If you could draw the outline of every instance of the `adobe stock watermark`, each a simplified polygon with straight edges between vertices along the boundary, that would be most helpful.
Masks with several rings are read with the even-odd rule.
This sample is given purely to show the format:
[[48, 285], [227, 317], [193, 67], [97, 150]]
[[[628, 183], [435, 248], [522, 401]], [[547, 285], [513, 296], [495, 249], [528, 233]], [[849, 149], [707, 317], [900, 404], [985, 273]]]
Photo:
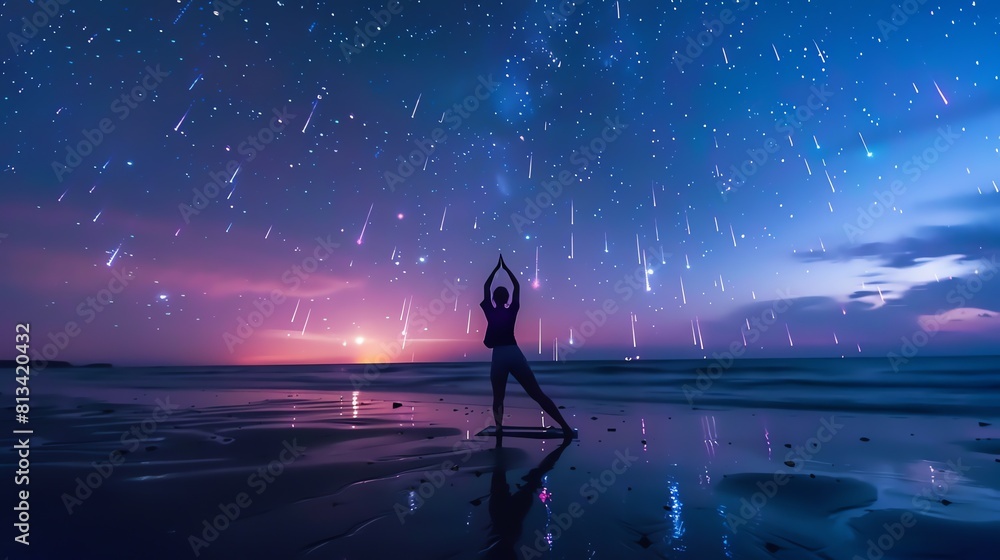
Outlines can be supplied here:
[[[414, 140], [416, 148], [406, 155], [397, 156], [398, 165], [395, 172], [391, 171], [384, 172], [384, 178], [391, 192], [395, 192], [396, 186], [403, 183], [413, 175], [418, 168], [425, 168], [428, 160], [435, 152], [438, 146], [447, 141], [448, 135], [444, 128], [436, 127], [429, 136], [419, 140]], [[451, 108], [445, 111], [440, 122], [446, 122], [451, 131], [457, 131], [471, 115], [480, 108], [482, 102], [487, 101], [499, 85], [493, 81], [493, 77], [491, 73], [487, 77], [479, 76], [478, 80], [479, 84], [475, 87], [473, 94], [468, 95], [462, 102], [453, 104]]]
[[[93, 153], [95, 149], [103, 143], [106, 138], [116, 130], [116, 124], [111, 118], [105, 117], [100, 120], [95, 128], [89, 129], [85, 128], [81, 130], [82, 139], [74, 145], [65, 145], [66, 155], [63, 162], [51, 161], [51, 167], [57, 179], [61, 183], [67, 174], [71, 173], [82, 163], [84, 158]], [[146, 65], [146, 73], [141, 79], [139, 84], [110, 103], [109, 110], [117, 116], [119, 121], [127, 119], [140, 104], [147, 99], [151, 92], [155, 90], [171, 72], [162, 70], [158, 63], [155, 68]]]
[[787, 453], [784, 459], [785, 465], [790, 465], [790, 471], [784, 468], [780, 468], [775, 471], [771, 480], [763, 481], [758, 480], [756, 484], [757, 490], [748, 498], [742, 497], [740, 501], [741, 505], [738, 516], [731, 511], [727, 511], [725, 524], [736, 534], [739, 527], [746, 524], [760, 513], [770, 500], [791, 480], [790, 474], [795, 474], [802, 470], [806, 462], [821, 452], [824, 444], [830, 442], [845, 425], [836, 422], [835, 416], [820, 419], [820, 426], [813, 437], [807, 439], [804, 446], [797, 446]]
[[383, 350], [377, 357], [375, 363], [366, 364], [362, 374], [354, 373], [350, 374], [350, 381], [355, 391], [372, 384], [380, 376], [384, 368], [400, 356], [407, 340], [407, 333], [412, 330], [420, 331], [437, 320], [448, 308], [448, 304], [454, 303], [462, 292], [468, 289], [468, 285], [454, 283], [449, 280], [444, 280], [444, 287], [437, 297], [433, 298], [425, 307], [421, 306], [417, 308], [412, 319], [408, 317], [403, 329], [391, 344], [384, 342], [379, 347]]
[[220, 194], [227, 184], [232, 182], [242, 165], [252, 161], [272, 143], [297, 115], [289, 112], [286, 105], [280, 111], [276, 108], [272, 109], [273, 116], [267, 126], [260, 128], [256, 134], [249, 135], [237, 146], [237, 153], [243, 157], [238, 161], [234, 159], [227, 162], [224, 169], [209, 173], [210, 181], [206, 183], [200, 188], [192, 188], [193, 196], [190, 204], [180, 202], [178, 209], [185, 224], [190, 224], [191, 217], [199, 214]]
[[855, 554], [851, 560], [880, 560], [904, 537], [908, 530], [914, 527], [919, 522], [914, 512], [926, 512], [930, 510], [932, 503], [942, 503], [952, 484], [956, 482], [962, 474], [972, 469], [968, 466], [963, 466], [960, 457], [956, 463], [950, 460], [946, 463], [952, 471], [946, 471], [938, 484], [932, 486], [913, 496], [911, 500], [913, 508], [902, 513], [898, 521], [883, 524], [884, 532], [874, 539], [868, 539], [865, 558]]
[[[731, 175], [726, 181], [717, 181], [717, 187], [724, 201], [728, 201], [728, 194], [737, 190], [738, 186], [744, 184], [772, 159], [775, 154], [781, 150], [783, 145], [772, 136], [767, 136], [762, 147], [746, 149], [746, 153], [751, 158], [745, 161], [738, 167], [734, 164], [730, 166]], [[804, 104], [797, 106], [794, 112], [783, 117], [774, 124], [774, 131], [782, 136], [791, 137], [794, 132], [799, 130], [821, 110], [826, 106], [828, 101], [835, 95], [834, 91], [828, 89], [828, 85], [824, 84], [821, 88], [814, 85], [809, 88], [811, 92]]]
[[878, 19], [878, 28], [882, 35], [882, 40], [887, 41], [892, 33], [896, 32], [910, 21], [910, 18], [918, 12], [921, 6], [925, 4], [928, 0], [905, 0], [900, 4], [893, 4], [891, 16], [888, 21], [884, 19]]
[[695, 386], [685, 384], [682, 388], [689, 405], [694, 405], [694, 400], [710, 390], [715, 381], [726, 371], [733, 366], [734, 362], [744, 354], [748, 345], [756, 342], [763, 333], [767, 332], [776, 321], [778, 316], [788, 311], [795, 302], [787, 287], [784, 291], [780, 289], [775, 292], [778, 298], [769, 308], [761, 312], [760, 316], [754, 316], [747, 321], [751, 324], [746, 332], [742, 333], [741, 340], [734, 340], [722, 354], [713, 351], [712, 356], [715, 361], [706, 368], [698, 370]]
[[[861, 206], [857, 207], [857, 217], [851, 222], [843, 223], [843, 229], [850, 242], [855, 243], [869, 230], [873, 227], [876, 221], [892, 208], [898, 196], [905, 194], [908, 188], [906, 184], [897, 179], [891, 183], [888, 191], [875, 190], [874, 195], [876, 201], [865, 207]], [[962, 135], [953, 131], [952, 127], [939, 127], [938, 134], [929, 146], [920, 153], [905, 161], [901, 167], [904, 174], [910, 177], [910, 184], [919, 181], [923, 174], [939, 161], [942, 155], [950, 150]]]
[[[407, 516], [413, 515], [431, 499], [458, 470], [472, 458], [474, 451], [480, 451], [489, 447], [488, 443], [492, 440], [492, 436], [480, 436], [478, 431], [468, 440], [460, 440], [452, 446], [452, 452], [461, 452], [462, 456], [457, 463], [451, 460], [446, 460], [442, 462], [433, 469], [424, 471], [424, 478], [415, 490], [410, 491], [407, 505], [398, 502], [392, 507], [401, 526], [405, 524]], [[492, 426], [492, 416], [483, 423], [480, 431]]]
[[615, 283], [614, 288], [615, 293], [621, 295], [618, 299], [607, 297], [598, 308], [585, 311], [586, 319], [579, 324], [575, 331], [578, 335], [571, 344], [567, 342], [559, 342], [557, 346], [559, 361], [566, 361], [568, 357], [583, 348], [611, 318], [620, 311], [619, 302], [628, 302], [636, 292], [647, 292], [646, 283], [647, 276], [653, 274], [661, 265], [655, 261], [663, 262], [672, 254], [661, 252], [661, 248], [651, 247], [647, 249], [653, 262], [645, 266], [640, 264], [632, 273], [625, 275]]
[[362, 26], [354, 26], [353, 44], [346, 41], [341, 41], [340, 48], [346, 62], [351, 63], [351, 58], [373, 43], [375, 39], [392, 20], [394, 16], [398, 16], [403, 11], [403, 7], [398, 0], [389, 0], [384, 8], [377, 10], [370, 10], [371, 19]]
[[[886, 356], [893, 371], [897, 372], [919, 353], [944, 326], [955, 319], [949, 316], [949, 311], [944, 309], [938, 309], [935, 314], [921, 316], [918, 320], [919, 328], [909, 336], [901, 337], [901, 345], [898, 351], [890, 351]], [[993, 254], [990, 259], [984, 259], [980, 261], [983, 271], [979, 272], [964, 280], [946, 294], [946, 301], [952, 304], [952, 310], [962, 308], [979, 293], [983, 290], [984, 286], [996, 276], [1000, 263], [997, 259], [997, 254]]]
[[560, 24], [566, 23], [569, 17], [576, 12], [578, 6], [587, 0], [572, 1], [570, 0], [560, 0], [556, 10], [545, 10], [545, 15], [550, 27], [554, 27]]
[[547, 535], [539, 529], [535, 530], [533, 546], [529, 547], [525, 544], [521, 546], [520, 555], [523, 560], [529, 560], [535, 558], [540, 558], [551, 549], [551, 544], [566, 535], [575, 522], [586, 514], [586, 505], [593, 506], [608, 490], [618, 482], [618, 477], [626, 473], [640, 457], [630, 455], [629, 448], [623, 451], [617, 449], [611, 465], [596, 476], [591, 478], [580, 486], [578, 493], [582, 499], [571, 502], [562, 513], [553, 513], [551, 518], [554, 523], [549, 523]]
[[[572, 184], [574, 177], [570, 170], [563, 169], [556, 176], [555, 180], [543, 181], [541, 190], [533, 197], [525, 197], [525, 207], [522, 213], [511, 213], [511, 220], [518, 233], [523, 233], [523, 227], [532, 223], [564, 193], [565, 188]], [[620, 117], [605, 118], [605, 126], [602, 131], [589, 142], [580, 146], [570, 154], [570, 163], [576, 166], [576, 172], [581, 173], [607, 149], [609, 145], [615, 142], [629, 125], [620, 122]]]
[[47, 336], [49, 341], [42, 345], [36, 344], [32, 345], [31, 350], [33, 375], [39, 374], [48, 366], [48, 362], [55, 359], [70, 345], [72, 341], [82, 333], [81, 327], [91, 323], [109, 306], [113, 303], [115, 296], [123, 292], [135, 278], [135, 270], [128, 266], [112, 270], [110, 279], [105, 286], [92, 295], [79, 302], [75, 308], [77, 316], [82, 319], [82, 324], [74, 320], [67, 321], [62, 328], [54, 332], [50, 331]]
[[[193, 533], [189, 534], [187, 540], [193, 554], [197, 557], [207, 548], [242, 515], [243, 511], [251, 506], [253, 502], [251, 494], [246, 491], [239, 491], [232, 502], [219, 503], [217, 507], [220, 513], [202, 521], [200, 535]], [[297, 444], [297, 438], [293, 438], [290, 442], [286, 440], [282, 442], [283, 448], [279, 453], [278, 458], [259, 468], [248, 476], [246, 480], [246, 486], [254, 491], [258, 496], [264, 493], [286, 469], [290, 465], [303, 455], [307, 448]]]
[[[678, 49], [673, 56], [673, 61], [679, 72], [683, 73], [686, 65], [691, 63], [702, 55], [708, 47], [712, 45], [716, 38], [720, 37], [727, 26], [733, 24], [736, 20], [736, 14], [731, 8], [725, 8], [720, 12], [718, 17], [709, 21], [702, 21], [706, 29], [693, 36], [689, 35], [686, 40], [687, 44], [682, 55]], [[735, 9], [740, 12], [745, 11], [751, 4], [751, 0], [737, 0], [738, 7]]]
[[50, 22], [56, 18], [62, 10], [61, 6], [67, 5], [70, 0], [39, 0], [36, 2], [32, 2], [40, 8], [32, 14], [30, 18], [26, 17], [22, 17], [22, 26], [19, 33], [15, 32], [9, 32], [7, 36], [15, 54], [19, 54], [22, 47], [27, 44], [29, 40], [37, 36], [39, 32], [50, 24]]
[[[237, 347], [245, 343], [264, 322], [274, 314], [277, 308], [287, 300], [286, 291], [280, 288], [275, 288], [263, 301], [255, 298], [253, 304], [254, 309], [245, 318], [241, 315], [236, 318], [237, 325], [232, 333], [228, 330], [223, 333], [222, 338], [230, 354], [234, 353]], [[282, 286], [289, 286], [288, 293], [295, 293], [309, 276], [318, 270], [320, 263], [333, 255], [334, 249], [339, 248], [340, 244], [331, 240], [329, 234], [325, 239], [321, 237], [316, 237], [317, 244], [314, 248], [312, 254], [305, 257], [298, 263], [293, 265], [282, 273], [281, 278]]]
[[150, 417], [135, 425], [121, 434], [119, 441], [125, 450], [116, 449], [109, 454], [107, 461], [95, 461], [91, 463], [93, 470], [83, 478], [79, 477], [75, 478], [76, 486], [72, 494], [64, 492], [61, 497], [62, 502], [69, 516], [75, 513], [74, 509], [80, 506], [93, 495], [114, 472], [115, 468], [125, 462], [127, 453], [133, 453], [156, 431], [160, 424], [166, 421], [172, 413], [181, 408], [180, 405], [171, 403], [169, 396], [164, 401], [155, 398], [156, 406]]

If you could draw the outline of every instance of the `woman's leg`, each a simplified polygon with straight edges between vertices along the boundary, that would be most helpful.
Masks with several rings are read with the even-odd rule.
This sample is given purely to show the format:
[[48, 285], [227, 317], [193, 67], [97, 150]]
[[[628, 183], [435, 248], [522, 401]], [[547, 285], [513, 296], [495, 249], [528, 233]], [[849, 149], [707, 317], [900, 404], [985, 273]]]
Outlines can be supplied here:
[[543, 410], [551, 416], [563, 429], [567, 434], [571, 434], [572, 430], [554, 403], [541, 389], [527, 361], [522, 352], [518, 349], [516, 358], [512, 358], [510, 368], [511, 373], [522, 386], [530, 397], [540, 404]]
[[502, 427], [505, 393], [509, 368], [508, 366], [497, 353], [496, 349], [494, 349], [490, 375], [493, 393], [493, 414], [496, 428], [499, 432]]

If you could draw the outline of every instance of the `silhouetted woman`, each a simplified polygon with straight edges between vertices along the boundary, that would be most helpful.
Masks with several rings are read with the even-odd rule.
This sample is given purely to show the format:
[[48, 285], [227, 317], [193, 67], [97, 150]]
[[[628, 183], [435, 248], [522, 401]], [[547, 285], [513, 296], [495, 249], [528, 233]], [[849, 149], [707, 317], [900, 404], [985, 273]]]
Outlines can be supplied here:
[[[514, 335], [514, 328], [519, 306], [519, 283], [504, 261], [501, 255], [496, 266], [484, 284], [484, 297], [481, 306], [488, 322], [484, 343], [488, 348], [492, 348], [491, 380], [493, 392], [493, 413], [498, 434], [502, 432], [503, 406], [508, 375], [512, 374], [530, 396], [562, 427], [565, 438], [572, 438], [574, 433], [551, 399], [543, 393], [525, 357], [517, 345]], [[506, 287], [500, 286], [493, 291], [492, 299], [496, 306], [491, 303], [490, 290], [495, 276], [501, 266], [508, 275], [513, 285], [513, 296], [510, 305], [505, 307], [509, 295]]]

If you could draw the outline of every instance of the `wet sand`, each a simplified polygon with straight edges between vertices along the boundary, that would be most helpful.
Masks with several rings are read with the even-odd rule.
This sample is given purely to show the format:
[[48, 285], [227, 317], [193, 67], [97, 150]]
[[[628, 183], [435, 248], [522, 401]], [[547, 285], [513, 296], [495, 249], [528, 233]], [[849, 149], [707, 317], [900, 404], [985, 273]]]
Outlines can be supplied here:
[[[31, 556], [15, 548], [13, 558], [416, 558], [989, 558], [1000, 547], [1000, 417], [889, 412], [721, 406], [573, 397], [572, 391], [541, 378], [580, 435], [574, 442], [504, 437], [502, 441], [475, 435], [493, 421], [479, 378], [450, 384], [447, 392], [396, 391], [388, 380], [357, 391], [277, 372], [233, 379], [227, 374], [193, 377], [107, 375], [100, 380], [52, 371], [40, 378], [32, 389], [45, 396], [33, 410]], [[545, 419], [514, 382], [509, 387], [506, 425], [539, 426]], [[9, 453], [3, 468], [14, 469]]]

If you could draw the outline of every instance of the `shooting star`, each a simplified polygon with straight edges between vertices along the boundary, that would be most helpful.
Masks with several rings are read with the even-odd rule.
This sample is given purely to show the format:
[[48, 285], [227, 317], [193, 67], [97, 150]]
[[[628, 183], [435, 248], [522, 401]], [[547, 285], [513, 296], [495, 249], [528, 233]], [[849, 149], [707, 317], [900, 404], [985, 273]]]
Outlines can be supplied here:
[[231, 183], [235, 182], [234, 181], [236, 176], [241, 169], [242, 164], [239, 164], [237, 168], [234, 172], [229, 181]]
[[939, 94], [945, 105], [948, 105], [949, 103], [948, 99], [947, 99], [939, 86], [935, 80], [934, 84]]
[[534, 274], [533, 285], [534, 289], [539, 287], [539, 248], [540, 247], [536, 246], [535, 270]]
[[187, 110], [177, 124], [174, 129], [175, 132], [178, 131], [188, 115], [190, 111], [193, 106], [193, 101], [189, 106], [188, 110]]
[[822, 62], [825, 64], [826, 60], [817, 42], [814, 39], [814, 44], [820, 57]]
[[121, 248], [122, 247], [122, 243], [120, 243], [117, 247], [112, 253], [107, 263], [106, 263], [108, 267], [111, 267]]
[[635, 329], [636, 316], [633, 312], [631, 315], [632, 340], [633, 342], [633, 348], [637, 348]]
[[178, 22], [186, 12], [187, 11], [194, 0], [189, 0], [187, 3], [181, 10], [173, 22], [175, 26]]
[[644, 249], [642, 255], [645, 280], [645, 288], [647, 292], [651, 291], [651, 288], [649, 284], [649, 269], [646, 263], [646, 254]]
[[419, 105], [420, 101], [422, 97], [422, 93], [420, 94], [419, 94], [413, 110], [411, 114], [411, 119], [415, 118], [415, 114]]
[[362, 231], [357, 241], [357, 245], [361, 245], [363, 241], [363, 238], [367, 225], [369, 219], [374, 205], [374, 203], [372, 203], [362, 229]]
[[307, 313], [301, 333], [302, 336], [304, 336], [306, 329], [308, 325], [309, 319], [311, 315], [311, 307], [307, 312]]
[[404, 327], [402, 332], [403, 336], [402, 348], [405, 349], [405, 345], [408, 337], [408, 323], [410, 311], [410, 307], [412, 306], [412, 294], [410, 297], [410, 305], [408, 306], [404, 323]]
[[302, 131], [304, 134], [306, 130], [311, 121], [312, 118], [318, 106], [319, 101], [322, 99], [322, 95], [317, 95], [317, 99], [313, 103], [311, 111], [303, 127]]
[[866, 142], [865, 141], [861, 132], [859, 132], [859, 137], [860, 137], [866, 151], [867, 155], [868, 158], [873, 157], [873, 154], [868, 147]]

